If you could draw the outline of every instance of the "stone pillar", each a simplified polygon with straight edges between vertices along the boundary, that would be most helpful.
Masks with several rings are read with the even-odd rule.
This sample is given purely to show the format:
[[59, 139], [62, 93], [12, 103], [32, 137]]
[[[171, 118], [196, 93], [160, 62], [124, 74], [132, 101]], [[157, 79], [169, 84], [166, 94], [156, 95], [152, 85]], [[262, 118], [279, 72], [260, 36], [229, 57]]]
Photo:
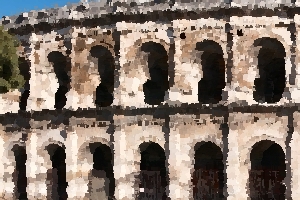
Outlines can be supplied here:
[[248, 179], [248, 170], [247, 165], [243, 165], [243, 166], [240, 165], [239, 144], [238, 137], [239, 139], [240, 129], [244, 126], [241, 126], [237, 125], [235, 121], [234, 114], [230, 114], [229, 117], [228, 122], [229, 126], [228, 143], [228, 152], [226, 166], [227, 182], [227, 186], [228, 200], [246, 200], [248, 196], [247, 193], [246, 187]]
[[170, 120], [170, 131], [169, 142], [170, 148], [169, 146], [170, 153], [168, 162], [169, 164], [169, 176], [170, 180], [169, 189], [169, 197], [173, 200], [182, 200], [193, 199], [193, 185], [191, 181], [191, 176], [194, 166], [193, 168], [192, 160], [193, 158], [189, 155], [191, 147], [188, 138], [181, 137], [182, 132], [179, 130], [183, 130], [179, 128], [178, 129], [175, 117], [173, 115]]
[[296, 199], [299, 198], [300, 194], [300, 156], [298, 150], [300, 148], [298, 148], [300, 141], [300, 137], [299, 132], [300, 134], [300, 128], [299, 124], [298, 119], [300, 119], [300, 114], [298, 113], [294, 113], [294, 132], [292, 136], [292, 140], [290, 145], [291, 151], [291, 167], [290, 165], [291, 171], [291, 185], [292, 199]]
[[68, 183], [67, 191], [68, 195], [68, 199], [84, 199], [85, 196], [88, 191], [88, 187], [86, 183], [83, 178], [84, 177], [80, 177], [80, 174], [77, 166], [78, 156], [78, 137], [75, 131], [71, 131], [67, 134], [66, 143], [65, 141], [66, 153], [66, 179]]
[[135, 185], [135, 179], [134, 174], [130, 173], [132, 170], [133, 162], [131, 165], [130, 158], [126, 153], [127, 151], [127, 147], [126, 134], [124, 130], [124, 116], [115, 116], [114, 119], [116, 127], [116, 129], [114, 135], [114, 172], [116, 188], [115, 189], [115, 196], [117, 200], [126, 200], [135, 199], [135, 190], [137, 190], [134, 185]]
[[32, 132], [28, 134], [28, 139], [26, 142], [26, 152], [27, 154], [26, 171], [28, 183], [27, 188], [27, 195], [29, 200], [46, 199], [47, 195], [47, 186], [46, 181], [47, 177], [46, 168], [44, 160], [39, 158], [38, 151], [42, 152], [42, 154], [46, 151], [39, 149], [37, 149], [38, 139], [38, 135], [33, 130]]
[[[5, 173], [4, 169], [5, 169], [4, 165], [5, 161], [4, 157], [5, 153], [4, 142], [5, 144], [2, 133], [0, 139], [0, 154], [1, 158], [0, 165], [0, 182], [3, 183], [5, 182]], [[4, 197], [5, 195], [5, 184], [0, 184], [0, 197]]]

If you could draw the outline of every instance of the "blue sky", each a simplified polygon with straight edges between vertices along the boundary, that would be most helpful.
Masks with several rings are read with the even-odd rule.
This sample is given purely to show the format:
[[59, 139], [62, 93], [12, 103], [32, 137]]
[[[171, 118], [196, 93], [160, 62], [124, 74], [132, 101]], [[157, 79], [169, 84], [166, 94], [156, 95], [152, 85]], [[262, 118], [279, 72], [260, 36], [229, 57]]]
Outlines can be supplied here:
[[31, 10], [39, 10], [44, 8], [48, 8], [55, 7], [56, 4], [60, 7], [65, 5], [69, 3], [77, 3], [81, 1], [79, 0], [0, 0], [0, 17], [14, 15], [18, 14], [22, 12], [27, 12]]

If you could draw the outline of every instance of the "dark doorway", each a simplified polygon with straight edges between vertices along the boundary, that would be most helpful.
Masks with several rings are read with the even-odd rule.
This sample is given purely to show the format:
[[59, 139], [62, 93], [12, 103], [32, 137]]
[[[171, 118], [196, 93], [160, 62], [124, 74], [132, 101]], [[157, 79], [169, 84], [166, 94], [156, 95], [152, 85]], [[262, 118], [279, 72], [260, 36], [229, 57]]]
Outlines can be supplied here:
[[275, 103], [279, 101], [282, 97], [286, 85], [285, 74], [285, 58], [286, 54], [283, 45], [277, 40], [273, 38], [261, 38], [254, 41], [254, 47], [261, 47], [258, 54], [258, 68], [260, 77], [255, 79], [254, 84], [255, 88], [254, 95], [254, 100], [258, 102], [265, 103], [265, 102], [270, 103]]
[[259, 142], [254, 145], [250, 155], [251, 163], [251, 169], [249, 174], [249, 178], [250, 196], [252, 200], [269, 200], [267, 199], [284, 200], [285, 198], [285, 187], [282, 182], [286, 175], [285, 156], [284, 152], [280, 146], [274, 142], [268, 140], [264, 140]]
[[161, 44], [153, 42], [148, 42], [143, 44], [142, 43], [141, 51], [143, 51], [147, 53], [149, 53], [148, 58], [148, 66], [150, 75], [150, 79], [145, 82], [147, 83], [144, 83], [143, 88], [145, 98], [144, 102], [150, 105], [158, 105], [162, 102], [164, 101], [165, 94], [168, 89], [169, 89], [168, 70], [168, 56], [167, 52], [163, 46]]
[[67, 101], [66, 94], [70, 89], [70, 87], [71, 79], [69, 75], [71, 72], [71, 62], [69, 57], [65, 56], [60, 52], [56, 51], [52, 51], [54, 52], [49, 53], [48, 58], [49, 62], [52, 62], [53, 64], [54, 71], [58, 80], [59, 86], [56, 93], [55, 94], [55, 106], [54, 104], [55, 109], [61, 109], [65, 106]]
[[13, 150], [15, 157], [16, 167], [13, 175], [14, 179], [15, 184], [16, 182], [15, 193], [16, 199], [23, 200], [27, 200], [27, 194], [26, 189], [27, 185], [26, 168], [26, 164], [27, 156], [25, 147], [17, 145], [16, 144], [13, 148]]
[[31, 76], [30, 73], [30, 62], [23, 57], [19, 57], [18, 61], [19, 63], [19, 67], [20, 73], [24, 78], [25, 82], [23, 90], [20, 98], [19, 107], [20, 110], [26, 110], [27, 105], [27, 101], [29, 97], [30, 93], [30, 86], [29, 81]]
[[224, 184], [224, 172], [223, 155], [221, 149], [215, 144], [211, 142], [206, 142], [204, 143], [203, 142], [195, 144], [195, 163], [194, 168], [195, 170], [192, 181], [194, 186], [193, 191], [193, 196], [195, 200], [210, 199], [210, 200], [217, 199], [225, 199], [223, 192]]
[[160, 199], [165, 200], [167, 199], [166, 188], [168, 184], [167, 172], [165, 164], [166, 160], [165, 152], [161, 146], [156, 143], [151, 142], [147, 143], [142, 143], [140, 146], [141, 155], [140, 172], [140, 181], [139, 188], [143, 190], [142, 192], [140, 189], [139, 200], [149, 200]]
[[50, 193], [48, 197], [48, 199], [50, 199], [67, 200], [68, 196], [66, 190], [68, 184], [66, 181], [66, 167], [65, 158], [66, 160], [65, 148], [58, 145], [53, 144], [48, 146], [48, 150], [52, 164], [52, 168], [53, 169], [49, 170], [47, 179], [50, 181], [50, 186], [48, 192]]
[[209, 40], [205, 40], [196, 44], [196, 50], [203, 52], [201, 56], [201, 62], [203, 74], [203, 78], [199, 81], [198, 86], [198, 101], [201, 103], [207, 104], [211, 103], [215, 104], [222, 100], [222, 92], [226, 85], [225, 80], [225, 62], [223, 56], [223, 52], [221, 46], [217, 43], [213, 41]]
[[90, 144], [90, 150], [93, 155], [93, 168], [89, 185], [90, 199], [93, 200], [104, 199], [113, 200], [114, 198], [115, 186], [115, 182], [113, 168], [113, 155], [110, 147], [106, 145], [99, 143], [94, 143]]
[[114, 61], [115, 63], [114, 58], [111, 52], [106, 48], [103, 46], [100, 45], [92, 47], [92, 48], [90, 52], [91, 56], [97, 58], [98, 60], [98, 71], [100, 75], [101, 81], [99, 85], [96, 90], [96, 97], [95, 104], [101, 107], [105, 107], [109, 106], [113, 103], [114, 79], [114, 72], [115, 68]]

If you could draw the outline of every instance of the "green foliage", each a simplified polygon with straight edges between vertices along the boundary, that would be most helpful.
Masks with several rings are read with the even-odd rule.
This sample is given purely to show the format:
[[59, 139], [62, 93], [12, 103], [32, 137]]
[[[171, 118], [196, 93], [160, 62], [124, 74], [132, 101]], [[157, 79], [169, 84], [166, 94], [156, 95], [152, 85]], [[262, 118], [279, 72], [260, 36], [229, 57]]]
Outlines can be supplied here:
[[0, 93], [5, 93], [9, 91], [11, 89], [17, 89], [22, 88], [25, 82], [24, 78], [23, 77], [20, 73], [18, 59], [17, 51], [17, 47], [19, 43], [16, 38], [12, 35], [11, 35], [0, 26]]

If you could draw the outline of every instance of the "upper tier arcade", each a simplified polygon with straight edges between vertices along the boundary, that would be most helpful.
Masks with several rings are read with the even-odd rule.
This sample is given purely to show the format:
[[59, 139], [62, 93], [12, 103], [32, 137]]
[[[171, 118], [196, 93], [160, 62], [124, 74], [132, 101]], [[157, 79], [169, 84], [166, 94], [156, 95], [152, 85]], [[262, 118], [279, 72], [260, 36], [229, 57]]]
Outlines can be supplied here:
[[[58, 8], [21, 13], [17, 16], [4, 16], [0, 22], [10, 32], [16, 35], [21, 42], [18, 52], [21, 61], [20, 68], [27, 82], [21, 91], [11, 91], [0, 98], [0, 113], [15, 112], [22, 110], [33, 111], [63, 109], [77, 110], [78, 108], [89, 109], [100, 107], [140, 108], [166, 105], [178, 106], [182, 104], [195, 105], [240, 107], [249, 106], [294, 106], [300, 102], [299, 91], [300, 87], [298, 54], [300, 41], [298, 36], [300, 7], [297, 2], [262, 1], [258, 2], [233, 1], [229, 2], [212, 1], [190, 2], [184, 0], [175, 2], [169, 1], [133, 2], [95, 2], [74, 4]], [[265, 55], [270, 55], [267, 60]]]

